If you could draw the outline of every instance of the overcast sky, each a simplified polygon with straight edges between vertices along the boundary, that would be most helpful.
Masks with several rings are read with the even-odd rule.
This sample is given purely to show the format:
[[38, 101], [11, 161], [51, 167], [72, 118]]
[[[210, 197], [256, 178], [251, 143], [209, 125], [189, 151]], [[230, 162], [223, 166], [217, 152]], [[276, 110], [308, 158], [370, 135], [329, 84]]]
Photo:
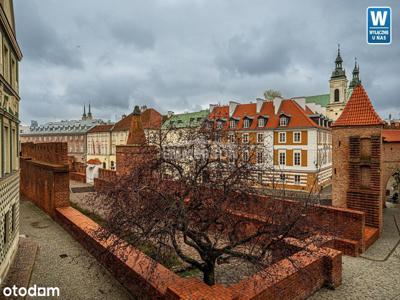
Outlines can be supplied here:
[[207, 1], [169, 0], [147, 1], [117, 0], [110, 1], [96, 0], [14, 0], [17, 35], [24, 57], [20, 65], [21, 120], [28, 125], [33, 118], [41, 123], [52, 120], [80, 118], [84, 105], [90, 102], [95, 116], [114, 121], [116, 117], [133, 110], [134, 105], [147, 105], [164, 113], [170, 110], [177, 112], [190, 111], [208, 107], [209, 103], [226, 103], [230, 100], [253, 101], [269, 88], [280, 90], [284, 97], [311, 95], [328, 93], [330, 75], [333, 69], [338, 43], [340, 43], [347, 76], [350, 80], [355, 55], [359, 61], [361, 79], [377, 110], [385, 119], [389, 113], [400, 118], [400, 52], [399, 1], [379, 1], [379, 5], [391, 5], [393, 12], [393, 43], [389, 46], [367, 46], [365, 22], [367, 5], [376, 5], [376, 1], [260, 1], [212, 0]]

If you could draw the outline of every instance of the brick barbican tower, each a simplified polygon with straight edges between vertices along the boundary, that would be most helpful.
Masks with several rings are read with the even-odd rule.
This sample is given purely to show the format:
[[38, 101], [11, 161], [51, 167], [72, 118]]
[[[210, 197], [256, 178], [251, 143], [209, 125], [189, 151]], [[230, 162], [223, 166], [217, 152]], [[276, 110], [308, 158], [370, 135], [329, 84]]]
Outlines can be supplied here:
[[116, 164], [117, 168], [116, 170], [117, 176], [126, 175], [130, 173], [137, 167], [141, 165], [149, 165], [151, 161], [155, 159], [156, 153], [156, 147], [154, 146], [148, 145], [145, 134], [143, 129], [140, 110], [137, 105], [134, 110], [130, 128], [126, 145], [116, 145]]
[[356, 86], [341, 115], [332, 126], [333, 166], [332, 191], [332, 205], [338, 207], [345, 207], [365, 212], [366, 214], [365, 225], [382, 230], [382, 198], [380, 170], [382, 163], [382, 141], [381, 136], [384, 123], [375, 111], [367, 94], [362, 85], [358, 82], [353, 82]]

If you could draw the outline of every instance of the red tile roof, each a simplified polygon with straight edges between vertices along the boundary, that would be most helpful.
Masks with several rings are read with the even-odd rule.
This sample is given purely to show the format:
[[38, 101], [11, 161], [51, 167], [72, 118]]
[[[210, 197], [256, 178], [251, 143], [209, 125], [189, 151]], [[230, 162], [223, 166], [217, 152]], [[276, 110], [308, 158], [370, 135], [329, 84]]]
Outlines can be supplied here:
[[[146, 109], [143, 113], [142, 111], [141, 117], [143, 129], [160, 129], [162, 124], [162, 120], [163, 118], [161, 114], [155, 110], [151, 108], [150, 109]], [[132, 123], [133, 113], [131, 113], [131, 114], [116, 123], [112, 131], [128, 131], [130, 128]]]
[[355, 126], [378, 125], [382, 125], [385, 123], [383, 121], [376, 112], [367, 94], [362, 85], [358, 85], [354, 90], [343, 111], [339, 118], [334, 122], [332, 126]]
[[[239, 120], [237, 124], [236, 129], [254, 130], [278, 128], [279, 126], [279, 118], [282, 113], [290, 116], [290, 120], [288, 124], [285, 128], [314, 127], [320, 127], [308, 115], [313, 113], [307, 106], [305, 111], [295, 100], [290, 99], [286, 100], [282, 100], [277, 114], [275, 114], [274, 101], [266, 101], [263, 103], [259, 113], [256, 112], [257, 107], [257, 103], [239, 104], [237, 105], [233, 114], [232, 117]], [[213, 109], [209, 116], [209, 120], [216, 120], [222, 118], [229, 120], [229, 106], [218, 106]], [[258, 118], [262, 116], [267, 118], [267, 122], [263, 128], [258, 127]], [[253, 120], [251, 123], [249, 128], [243, 128], [244, 120], [246, 116], [251, 118]], [[224, 126], [225, 130], [229, 128], [229, 122], [225, 122]]]
[[382, 131], [382, 135], [384, 142], [400, 142], [400, 129], [385, 129]]
[[110, 125], [99, 125], [95, 126], [88, 131], [88, 133], [105, 132], [109, 132], [111, 130], [114, 125], [108, 124]]
[[97, 165], [101, 164], [101, 161], [97, 158], [93, 159], [91, 159], [87, 161], [87, 164]]

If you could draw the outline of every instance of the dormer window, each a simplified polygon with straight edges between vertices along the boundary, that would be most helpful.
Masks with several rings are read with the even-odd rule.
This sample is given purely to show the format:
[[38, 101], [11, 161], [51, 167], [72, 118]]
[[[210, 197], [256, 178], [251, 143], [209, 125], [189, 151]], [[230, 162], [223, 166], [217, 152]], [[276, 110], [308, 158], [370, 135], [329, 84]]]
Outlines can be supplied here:
[[264, 127], [265, 125], [265, 119], [263, 118], [259, 118], [258, 121], [258, 127]]
[[243, 127], [244, 128], [249, 128], [250, 126], [250, 120], [246, 118], [245, 120], [244, 118]]
[[285, 116], [281, 116], [280, 119], [280, 126], [287, 126], [288, 122], [288, 118]]
[[235, 129], [237, 124], [236, 121], [237, 120], [231, 120], [230, 123], [230, 127], [231, 129]]

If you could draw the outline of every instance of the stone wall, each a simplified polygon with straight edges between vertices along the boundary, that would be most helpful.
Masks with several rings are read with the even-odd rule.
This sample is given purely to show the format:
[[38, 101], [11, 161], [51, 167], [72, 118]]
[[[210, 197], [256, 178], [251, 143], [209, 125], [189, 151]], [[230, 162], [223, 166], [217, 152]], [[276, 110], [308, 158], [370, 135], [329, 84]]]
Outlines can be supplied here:
[[53, 143], [37, 144], [29, 143], [21, 145], [22, 154], [20, 160], [21, 171], [20, 176], [20, 187], [21, 195], [33, 202], [51, 216], [54, 216], [55, 208], [69, 206], [69, 172], [67, 154], [67, 143]]

